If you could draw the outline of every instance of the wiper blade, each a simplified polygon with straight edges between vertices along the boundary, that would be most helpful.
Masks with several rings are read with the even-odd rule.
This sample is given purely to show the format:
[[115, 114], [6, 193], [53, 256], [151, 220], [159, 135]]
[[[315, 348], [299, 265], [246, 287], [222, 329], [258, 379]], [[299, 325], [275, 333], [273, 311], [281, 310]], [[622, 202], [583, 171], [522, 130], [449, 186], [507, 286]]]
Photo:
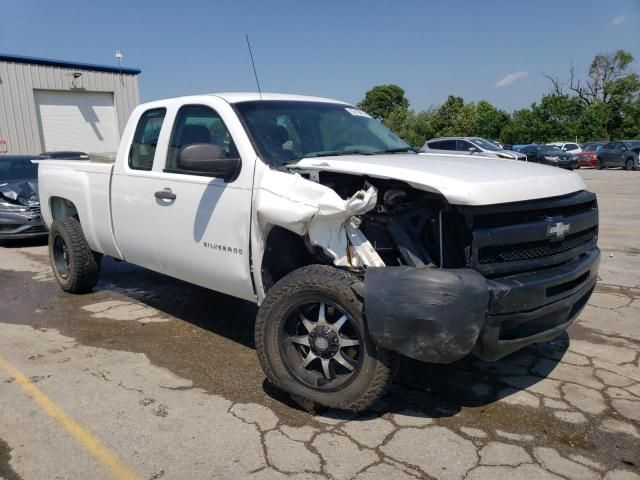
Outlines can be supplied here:
[[401, 147], [399, 148], [395, 148], [377, 151], [372, 153], [376, 154], [395, 153], [404, 153], [411, 152], [416, 153], [416, 149], [413, 147]]
[[332, 151], [314, 152], [306, 155], [302, 158], [309, 158], [322, 157], [333, 156], [356, 155], [371, 155], [379, 152], [369, 152], [360, 150], [356, 150], [346, 151], [343, 150], [339, 151]]

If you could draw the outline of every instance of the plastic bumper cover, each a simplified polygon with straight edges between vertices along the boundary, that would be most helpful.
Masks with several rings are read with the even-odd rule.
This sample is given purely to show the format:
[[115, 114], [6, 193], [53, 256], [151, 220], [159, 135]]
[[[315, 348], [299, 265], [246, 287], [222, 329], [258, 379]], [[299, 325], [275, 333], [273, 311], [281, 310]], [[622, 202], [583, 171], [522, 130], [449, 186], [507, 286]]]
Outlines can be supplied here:
[[21, 212], [12, 212], [0, 211], [0, 240], [11, 239], [19, 239], [43, 236], [47, 235], [47, 230], [40, 215], [31, 211]]
[[450, 363], [472, 352], [484, 360], [495, 360], [533, 343], [548, 341], [560, 334], [573, 322], [587, 302], [596, 282], [600, 255], [599, 250], [595, 248], [572, 261], [559, 266], [489, 281], [472, 269], [437, 269], [406, 267], [371, 268], [366, 272], [364, 286], [364, 304], [369, 333], [375, 344], [418, 360], [439, 363]]

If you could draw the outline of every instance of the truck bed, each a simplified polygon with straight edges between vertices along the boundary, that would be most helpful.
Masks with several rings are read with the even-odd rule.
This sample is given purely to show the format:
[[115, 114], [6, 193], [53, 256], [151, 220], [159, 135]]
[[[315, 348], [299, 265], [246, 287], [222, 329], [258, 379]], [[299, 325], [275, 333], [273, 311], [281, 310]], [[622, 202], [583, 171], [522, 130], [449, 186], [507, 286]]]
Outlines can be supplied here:
[[84, 160], [56, 160], [49, 159], [35, 161], [38, 165], [39, 196], [42, 200], [41, 209], [44, 222], [49, 227], [55, 218], [62, 216], [66, 205], [59, 197], [65, 198], [74, 203], [85, 236], [92, 250], [118, 258], [122, 258], [113, 233], [110, 203], [110, 185], [114, 164], [94, 159]]

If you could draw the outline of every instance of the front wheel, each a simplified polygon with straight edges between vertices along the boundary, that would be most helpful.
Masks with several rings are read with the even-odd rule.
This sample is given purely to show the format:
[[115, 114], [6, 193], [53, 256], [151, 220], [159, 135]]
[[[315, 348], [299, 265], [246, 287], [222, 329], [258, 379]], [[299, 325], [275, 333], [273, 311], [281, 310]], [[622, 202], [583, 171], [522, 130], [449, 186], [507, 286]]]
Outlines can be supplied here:
[[364, 323], [362, 303], [351, 287], [360, 280], [348, 273], [328, 266], [314, 265], [296, 270], [282, 279], [273, 286], [259, 309], [255, 330], [256, 349], [263, 369], [270, 382], [293, 395], [293, 399], [300, 399], [328, 407], [353, 411], [362, 411], [370, 407], [381, 397], [392, 382], [397, 368], [397, 355], [377, 347], [370, 340]]
[[63, 290], [70, 293], [85, 293], [91, 291], [97, 283], [100, 273], [100, 264], [101, 256], [91, 250], [85, 238], [80, 224], [75, 218], [67, 217], [53, 221], [49, 233], [49, 239], [48, 243], [50, 260], [54, 274], [58, 283]]
[[597, 158], [595, 168], [598, 170], [602, 170], [604, 165], [603, 166], [603, 162], [601, 158]]
[[634, 162], [632, 158], [630, 158], [626, 160], [625, 165], [626, 170], [634, 170]]

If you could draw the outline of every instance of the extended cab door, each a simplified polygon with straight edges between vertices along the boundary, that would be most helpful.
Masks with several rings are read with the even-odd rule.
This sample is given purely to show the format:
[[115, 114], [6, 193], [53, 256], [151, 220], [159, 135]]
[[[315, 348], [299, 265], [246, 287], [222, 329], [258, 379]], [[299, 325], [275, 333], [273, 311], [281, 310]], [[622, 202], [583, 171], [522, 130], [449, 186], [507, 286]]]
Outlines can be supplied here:
[[123, 258], [127, 261], [157, 271], [162, 271], [156, 252], [154, 240], [155, 227], [152, 214], [155, 203], [154, 193], [157, 188], [156, 179], [157, 173], [152, 170], [158, 162], [156, 155], [159, 136], [166, 127], [165, 117], [168, 111], [163, 105], [133, 114], [122, 139], [115, 166], [111, 187], [111, 202], [114, 236]]
[[[255, 296], [250, 269], [250, 232], [253, 171], [255, 153], [238, 118], [229, 103], [211, 95], [198, 104], [178, 105], [171, 113], [173, 120], [170, 134], [161, 154], [162, 160], [154, 181], [154, 191], [168, 193], [153, 199], [153, 214], [155, 246], [163, 272], [177, 278], [237, 297], [253, 300]], [[226, 180], [209, 173], [189, 169], [196, 168], [178, 160], [186, 146], [205, 143], [216, 147], [207, 149], [220, 159], [242, 158], [235, 174]]]

